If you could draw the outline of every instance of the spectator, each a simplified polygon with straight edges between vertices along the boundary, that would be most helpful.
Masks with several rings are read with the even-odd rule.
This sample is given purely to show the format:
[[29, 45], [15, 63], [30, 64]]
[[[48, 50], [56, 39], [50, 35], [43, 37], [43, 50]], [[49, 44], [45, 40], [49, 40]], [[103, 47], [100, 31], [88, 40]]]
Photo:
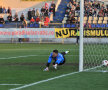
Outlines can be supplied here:
[[48, 3], [45, 3], [45, 9], [48, 8], [49, 8], [49, 7]]
[[106, 14], [102, 12], [104, 11], [103, 10], [100, 10], [98, 13], [99, 18], [100, 17], [102, 17]]
[[87, 28], [91, 28], [91, 24], [87, 22], [85, 26]]
[[90, 10], [89, 15], [90, 16], [94, 15], [92, 14], [92, 10]]
[[36, 9], [36, 17], [40, 16], [40, 13], [38, 9]]
[[70, 12], [73, 14], [71, 15], [75, 15], [75, 10], [73, 10], [71, 8]]
[[74, 10], [75, 10], [75, 6], [73, 4], [71, 9]]
[[79, 3], [76, 8], [77, 11], [81, 10], [80, 9]]
[[33, 10], [31, 12], [31, 17], [35, 17], [35, 8], [33, 8]]
[[96, 5], [96, 8], [99, 9], [100, 9], [100, 5], [99, 1]]
[[104, 4], [102, 4], [101, 9], [102, 9], [106, 8], [104, 6]]
[[67, 21], [67, 23], [72, 24], [73, 22], [74, 24], [76, 20], [75, 20], [74, 16], [70, 16]]
[[73, 0], [73, 5], [76, 6], [76, 2], [74, 1]]
[[2, 16], [0, 16], [0, 24], [4, 24], [5, 22]]
[[108, 16], [108, 8], [106, 8], [104, 12], [105, 12], [105, 16]]
[[25, 18], [24, 17], [23, 24], [24, 28], [27, 28], [27, 22]]
[[10, 23], [12, 20], [12, 14], [10, 13], [7, 18], [7, 19]]
[[11, 9], [12, 8], [8, 7], [7, 12], [9, 15], [11, 13]]
[[44, 18], [43, 15], [40, 19], [40, 22], [38, 22], [42, 25], [44, 25]]
[[34, 23], [35, 21], [36, 20], [32, 17], [30, 21], [30, 23]]
[[32, 15], [31, 14], [31, 9], [29, 9], [28, 14], [28, 20], [31, 20]]
[[20, 21], [24, 21], [24, 17], [25, 19], [23, 12], [20, 17]]
[[3, 13], [7, 13], [5, 7], [3, 7], [2, 12]]
[[36, 22], [39, 23], [40, 19], [39, 15], [36, 19]]
[[15, 19], [13, 21], [17, 22], [18, 20], [18, 14], [16, 12], [13, 19]]
[[49, 24], [48, 24], [50, 21], [49, 17], [47, 15], [44, 22], [44, 26], [48, 27]]
[[72, 16], [72, 12], [70, 11], [69, 13], [69, 17], [71, 17]]
[[53, 9], [52, 5], [49, 10], [49, 12], [54, 12]]
[[56, 6], [54, 2], [52, 2], [51, 6], [53, 10], [53, 14], [55, 17], [55, 10]]
[[97, 9], [95, 7], [93, 14], [95, 17], [97, 14]]
[[72, 7], [72, 3], [70, 1], [67, 5], [67, 9], [71, 9]]
[[69, 15], [69, 11], [67, 9], [65, 13], [67, 15]]
[[48, 16], [49, 12], [48, 8], [46, 7], [45, 11], [44, 16]]
[[95, 8], [96, 4], [95, 0], [92, 4], [92, 7]]
[[41, 9], [41, 13], [43, 17], [46, 9], [45, 10], [44, 5]]
[[2, 13], [2, 6], [0, 6], [0, 13]]
[[76, 20], [74, 16], [72, 16], [71, 19], [72, 24], [76, 23]]

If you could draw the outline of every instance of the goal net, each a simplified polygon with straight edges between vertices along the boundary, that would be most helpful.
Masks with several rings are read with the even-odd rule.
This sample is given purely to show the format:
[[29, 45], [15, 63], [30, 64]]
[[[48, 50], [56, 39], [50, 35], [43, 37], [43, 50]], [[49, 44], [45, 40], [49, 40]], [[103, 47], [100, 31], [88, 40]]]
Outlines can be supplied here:
[[[108, 71], [108, 67], [107, 65], [103, 65], [103, 63], [101, 63], [105, 60], [108, 60], [108, 33], [107, 22], [108, 18], [106, 14], [104, 13], [102, 14], [105, 14], [101, 16], [99, 12], [100, 11], [97, 7], [97, 10], [95, 16], [94, 14], [90, 15], [90, 12], [88, 15], [86, 12], [86, 6], [84, 2], [84, 0], [81, 0], [80, 3], [80, 44], [79, 55], [80, 53], [79, 58], [80, 56], [79, 61], [79, 71], [89, 71], [102, 72], [106, 72]], [[94, 9], [93, 6], [90, 8]], [[101, 1], [100, 4], [102, 3]]]
[[[84, 66], [84, 70], [91, 71], [102, 72], [104, 72], [108, 71], [108, 66], [103, 66], [102, 63], [103, 60], [108, 60], [108, 38], [103, 36], [99, 36], [101, 37], [93, 37], [95, 38], [91, 37], [84, 37], [84, 43], [83, 41], [84, 48], [83, 49], [83, 53], [84, 57], [83, 55]], [[95, 33], [97, 30], [99, 34], [100, 30], [100, 29], [96, 30], [95, 29]]]

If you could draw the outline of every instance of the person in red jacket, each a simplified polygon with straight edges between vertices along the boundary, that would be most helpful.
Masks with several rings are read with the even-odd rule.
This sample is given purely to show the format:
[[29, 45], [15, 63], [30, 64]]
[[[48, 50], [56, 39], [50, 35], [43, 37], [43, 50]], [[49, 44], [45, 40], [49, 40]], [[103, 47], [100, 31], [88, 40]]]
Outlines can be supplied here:
[[34, 23], [35, 21], [36, 20], [32, 17], [30, 21], [30, 23]]
[[37, 24], [40, 20], [40, 17], [38, 16], [36, 19]]
[[50, 20], [48, 16], [45, 17], [44, 26], [48, 26], [48, 23], [50, 23]]
[[49, 8], [49, 7], [48, 3], [45, 3], [45, 8]]

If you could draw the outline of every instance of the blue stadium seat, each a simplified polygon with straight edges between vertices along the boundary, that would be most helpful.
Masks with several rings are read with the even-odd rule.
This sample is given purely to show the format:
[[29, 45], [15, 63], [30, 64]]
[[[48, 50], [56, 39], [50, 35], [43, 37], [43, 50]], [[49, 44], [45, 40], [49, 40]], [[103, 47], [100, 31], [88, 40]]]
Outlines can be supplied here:
[[37, 28], [39, 28], [39, 24], [37, 24], [35, 23], [34, 27]]
[[27, 27], [29, 28], [30, 26], [28, 23]]
[[0, 24], [0, 28], [3, 28], [5, 26], [2, 24]]
[[64, 27], [62, 24], [61, 28], [65, 27], [64, 28], [67, 26], [65, 25], [64, 23]]
[[67, 24], [66, 27], [69, 28], [72, 26], [69, 24]]
[[30, 28], [33, 28], [34, 26], [34, 24], [30, 24]]
[[106, 28], [108, 28], [108, 24], [106, 24]]
[[101, 28], [105, 28], [107, 26], [105, 24], [101, 24]]
[[91, 24], [91, 27], [94, 28], [96, 27], [95, 24]]
[[75, 28], [76, 26], [77, 25], [73, 24], [72, 23], [71, 28]]
[[101, 28], [101, 26], [102, 25], [98, 24], [97, 23], [96, 28]]

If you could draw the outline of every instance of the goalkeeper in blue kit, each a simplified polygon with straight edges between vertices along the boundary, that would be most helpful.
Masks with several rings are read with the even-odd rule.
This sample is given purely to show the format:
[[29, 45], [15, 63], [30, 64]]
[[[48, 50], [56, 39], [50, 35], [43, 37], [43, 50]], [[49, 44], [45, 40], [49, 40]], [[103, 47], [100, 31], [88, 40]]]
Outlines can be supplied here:
[[58, 65], [63, 65], [65, 62], [65, 56], [68, 52], [69, 54], [69, 51], [64, 51], [66, 52], [59, 53], [58, 50], [53, 50], [53, 51], [50, 55], [48, 61], [46, 65], [46, 69], [45, 67], [44, 71], [49, 71], [49, 67], [52, 61], [53, 60], [54, 60], [53, 65], [54, 69], [58, 69], [57, 68]]

